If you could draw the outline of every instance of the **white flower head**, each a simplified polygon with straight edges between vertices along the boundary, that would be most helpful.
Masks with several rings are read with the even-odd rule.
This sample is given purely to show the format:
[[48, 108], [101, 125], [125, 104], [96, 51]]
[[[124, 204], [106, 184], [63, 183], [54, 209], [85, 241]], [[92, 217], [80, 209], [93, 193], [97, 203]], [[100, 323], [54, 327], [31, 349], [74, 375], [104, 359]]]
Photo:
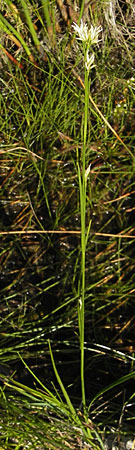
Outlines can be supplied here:
[[87, 24], [84, 24], [82, 20], [81, 21], [80, 25], [77, 25], [74, 21], [72, 26], [73, 28], [75, 33], [79, 34], [78, 35], [77, 39], [83, 41], [83, 42], [87, 42], [89, 38], [89, 33]]
[[90, 29], [89, 30], [87, 24], [84, 24], [82, 19], [80, 25], [77, 25], [74, 21], [72, 26], [74, 30], [78, 35], [77, 39], [82, 41], [86, 43], [91, 45], [96, 44], [99, 42], [98, 35], [102, 30], [102, 28], [100, 25], [99, 27], [91, 25]]
[[95, 67], [95, 64], [92, 63], [94, 63], [94, 59], [95, 57], [93, 52], [90, 57], [89, 54], [89, 50], [87, 50], [86, 55], [86, 57], [85, 66], [88, 72], [88, 74], [90, 70]]
[[102, 39], [100, 39], [99, 41], [98, 36], [101, 31], [102, 31], [102, 27], [100, 25], [99, 27], [91, 25], [91, 27], [89, 31], [89, 40], [91, 44], [91, 45], [96, 44]]

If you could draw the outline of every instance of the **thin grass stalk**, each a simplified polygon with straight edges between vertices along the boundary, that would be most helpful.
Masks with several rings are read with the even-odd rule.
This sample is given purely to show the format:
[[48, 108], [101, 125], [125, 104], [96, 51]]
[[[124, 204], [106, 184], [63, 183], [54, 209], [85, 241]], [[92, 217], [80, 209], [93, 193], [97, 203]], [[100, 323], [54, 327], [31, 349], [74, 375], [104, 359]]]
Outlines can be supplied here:
[[92, 433], [90, 429], [86, 429], [75, 410], [73, 405], [65, 388], [57, 370], [52, 351], [50, 340], [48, 340], [51, 359], [54, 371], [56, 378], [64, 397], [66, 401], [66, 405], [62, 400], [61, 397], [57, 391], [57, 388], [56, 391], [57, 396], [52, 393], [39, 379], [33, 372], [27, 364], [23, 359], [20, 353], [18, 351], [18, 354], [21, 360], [27, 369], [30, 373], [41, 386], [43, 390], [41, 392], [37, 389], [35, 390], [27, 386], [25, 386], [18, 382], [13, 379], [12, 380], [13, 386], [7, 381], [5, 381], [5, 385], [6, 385], [12, 388], [14, 386], [16, 391], [17, 391], [29, 397], [38, 401], [38, 399], [44, 402], [47, 400], [48, 404], [49, 405], [58, 407], [65, 414], [70, 418], [72, 417], [73, 422], [78, 426], [79, 426], [82, 431], [83, 432], [85, 437], [89, 440], [89, 444], [93, 442], [93, 437]]
[[84, 369], [84, 332], [85, 310], [85, 272], [86, 244], [88, 240], [88, 236], [90, 229], [91, 221], [89, 221], [88, 229], [86, 231], [86, 196], [87, 180], [90, 169], [90, 165], [86, 170], [86, 152], [87, 138], [88, 118], [89, 96], [89, 73], [92, 68], [95, 67], [94, 60], [94, 53], [89, 54], [89, 49], [98, 42], [98, 35], [101, 31], [101, 27], [96, 27], [94, 28], [91, 24], [91, 28], [88, 30], [88, 25], [83, 23], [82, 19], [79, 27], [77, 23], [73, 23], [73, 30], [77, 33], [79, 41], [82, 41], [84, 57], [85, 77], [85, 83], [84, 87], [85, 91], [84, 114], [83, 133], [82, 165], [82, 176], [81, 176], [79, 167], [78, 174], [79, 178], [80, 200], [81, 224], [81, 296], [79, 300], [78, 311], [78, 316], [80, 339], [81, 363], [81, 370], [80, 368], [81, 377], [82, 402], [85, 416], [87, 417], [86, 410], [85, 388]]
[[44, 16], [46, 21], [48, 33], [50, 35], [52, 35], [52, 24], [50, 16], [49, 8], [49, 4], [48, 0], [41, 0], [42, 6], [43, 6]]
[[67, 392], [58, 373], [55, 363], [51, 347], [50, 340], [49, 343], [49, 349], [52, 363], [55, 375], [60, 387], [65, 399], [67, 404], [70, 411], [73, 416], [76, 416], [76, 412], [71, 402]]
[[83, 14], [85, 4], [85, 0], [82, 0], [81, 2], [81, 6], [80, 11], [78, 23], [79, 24]]
[[28, 47], [23, 38], [22, 37], [14, 27], [9, 23], [7, 19], [5, 19], [5, 16], [4, 18], [0, 12], [0, 28], [4, 31], [9, 35], [11, 35], [12, 32], [20, 42], [21, 43], [29, 58], [30, 58], [31, 54], [31, 52]]
[[[81, 220], [81, 277], [81, 292], [79, 317], [79, 325], [80, 339], [81, 361], [81, 379], [82, 401], [84, 409], [86, 404], [85, 393], [84, 370], [84, 332], [85, 310], [85, 268], [86, 260], [85, 256], [86, 252], [86, 187], [87, 183], [86, 174], [86, 150], [87, 136], [88, 116], [89, 94], [89, 87], [88, 72], [85, 66], [85, 95], [84, 118], [84, 124], [83, 139], [82, 162], [82, 176], [79, 183], [80, 191], [80, 198]], [[86, 53], [86, 49], [85, 51], [84, 53]]]
[[22, 37], [14, 27], [9, 23], [7, 19], [0, 14], [0, 28], [8, 34], [8, 35], [12, 33], [11, 32], [14, 34], [21, 43], [28, 56], [30, 56], [31, 53], [26, 43]]
[[[48, 341], [49, 343], [49, 349], [52, 363], [54, 372], [57, 380], [62, 392], [67, 404], [69, 410], [72, 416], [72, 418], [76, 423], [79, 427], [80, 426], [83, 432], [85, 437], [91, 442], [93, 441], [93, 438], [92, 433], [90, 429], [85, 429], [85, 428], [80, 420], [78, 416], [78, 414], [76, 414], [76, 410], [75, 410], [73, 405], [65, 388], [60, 377], [56, 367], [52, 351], [50, 341]], [[87, 416], [85, 411], [85, 407], [84, 409], [85, 415], [85, 419]], [[84, 376], [83, 379], [84, 381]], [[83, 385], [84, 387], [84, 382]], [[85, 389], [84, 392], [85, 394]]]
[[97, 399], [104, 395], [104, 393], [105, 393], [117, 386], [122, 384], [133, 378], [135, 378], [135, 371], [133, 371], [129, 373], [128, 374], [123, 376], [124, 377], [121, 377], [109, 385], [99, 391], [93, 398], [88, 407], [88, 411], [90, 411], [91, 407]]
[[28, 26], [32, 37], [35, 45], [36, 45], [37, 48], [40, 48], [41, 44], [38, 38], [32, 22], [29, 12], [28, 7], [25, 1], [26, 0], [20, 0], [23, 10], [23, 11], [25, 15]]

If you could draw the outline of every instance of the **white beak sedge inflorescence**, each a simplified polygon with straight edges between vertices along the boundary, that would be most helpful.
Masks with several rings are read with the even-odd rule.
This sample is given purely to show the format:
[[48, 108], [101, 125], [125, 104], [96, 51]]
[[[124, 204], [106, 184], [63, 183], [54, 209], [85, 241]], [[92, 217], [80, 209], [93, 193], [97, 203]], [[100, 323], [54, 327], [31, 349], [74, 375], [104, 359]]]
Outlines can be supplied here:
[[82, 19], [80, 25], [77, 25], [74, 21], [72, 26], [74, 30], [74, 32], [78, 35], [77, 39], [85, 43], [87, 47], [87, 49], [85, 59], [85, 66], [88, 72], [88, 74], [90, 70], [95, 67], [94, 60], [95, 57], [93, 52], [89, 57], [89, 49], [92, 45], [96, 44], [100, 41], [98, 37], [99, 33], [102, 31], [102, 27], [100, 25], [99, 27], [91, 25], [90, 29], [88, 29], [88, 25], [83, 23]]

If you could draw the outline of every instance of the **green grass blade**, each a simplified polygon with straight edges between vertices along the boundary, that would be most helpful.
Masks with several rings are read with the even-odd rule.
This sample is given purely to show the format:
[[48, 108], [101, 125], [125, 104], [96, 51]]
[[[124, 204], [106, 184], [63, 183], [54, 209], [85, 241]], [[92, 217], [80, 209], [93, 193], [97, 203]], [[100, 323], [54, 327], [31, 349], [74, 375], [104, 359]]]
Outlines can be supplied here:
[[20, 0], [20, 1], [22, 5], [23, 11], [25, 15], [30, 32], [34, 42], [37, 48], [39, 47], [40, 49], [41, 44], [38, 38], [35, 30], [30, 16], [28, 7], [26, 2], [24, 1], [26, 0]]
[[48, 0], [41, 0], [41, 1], [43, 8], [44, 15], [46, 22], [49, 36], [50, 35], [52, 34], [52, 24], [50, 16], [49, 8], [49, 4]]
[[7, 19], [6, 20], [0, 12], [0, 28], [5, 31], [8, 35], [12, 33], [11, 32], [15, 35], [22, 45], [24, 49], [25, 50], [27, 55], [30, 57], [31, 53], [30, 49], [29, 48], [24, 40], [17, 30], [9, 23]]
[[100, 391], [96, 395], [92, 400], [89, 405], [88, 409], [89, 411], [92, 405], [100, 396], [114, 388], [114, 387], [119, 385], [133, 378], [135, 378], [135, 371], [132, 372], [116, 380], [115, 382], [111, 383], [111, 384]]
[[51, 347], [50, 340], [49, 342], [49, 349], [52, 363], [55, 375], [59, 385], [63, 394], [70, 411], [73, 416], [76, 416], [76, 412], [71, 402], [67, 392], [58, 373], [55, 363]]

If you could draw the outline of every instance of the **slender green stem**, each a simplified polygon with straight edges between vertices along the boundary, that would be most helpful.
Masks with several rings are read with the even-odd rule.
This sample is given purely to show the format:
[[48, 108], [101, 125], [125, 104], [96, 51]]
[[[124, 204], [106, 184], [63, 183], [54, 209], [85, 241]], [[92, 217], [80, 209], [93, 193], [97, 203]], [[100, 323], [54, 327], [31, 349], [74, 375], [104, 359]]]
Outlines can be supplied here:
[[40, 48], [41, 44], [38, 38], [32, 22], [29, 12], [28, 5], [25, 1], [26, 0], [20, 0], [22, 5], [23, 11], [25, 15], [29, 28], [29, 29], [31, 33], [31, 35], [36, 46]]
[[81, 5], [79, 17], [79, 19], [78, 23], [79, 23], [82, 17], [84, 9], [85, 4], [85, 0], [82, 0]]
[[50, 16], [49, 8], [49, 4], [48, 0], [41, 0], [42, 5], [43, 7], [44, 15], [46, 22], [48, 31], [51, 32], [52, 28], [52, 24]]
[[13, 33], [20, 42], [25, 50], [28, 56], [30, 57], [31, 53], [31, 52], [28, 47], [24, 40], [17, 30], [9, 23], [7, 19], [0, 14], [0, 28], [5, 31], [8, 35], [12, 33]]
[[49, 349], [52, 363], [54, 371], [55, 374], [58, 382], [60, 386], [60, 387], [65, 399], [70, 411], [73, 416], [76, 416], [76, 412], [71, 402], [68, 394], [63, 384], [56, 367], [52, 351], [50, 341], [49, 342]]
[[82, 256], [81, 265], [81, 270], [82, 280], [81, 289], [80, 310], [79, 315], [80, 337], [81, 363], [81, 380], [82, 398], [82, 403], [85, 410], [86, 399], [85, 401], [85, 393], [84, 370], [84, 332], [85, 310], [85, 265], [86, 243], [86, 188], [87, 182], [86, 175], [86, 153], [87, 133], [88, 115], [89, 93], [89, 86], [88, 73], [85, 67], [85, 101], [84, 116], [83, 139], [82, 162], [82, 177], [79, 183], [80, 189], [80, 194], [81, 216], [81, 252]]

